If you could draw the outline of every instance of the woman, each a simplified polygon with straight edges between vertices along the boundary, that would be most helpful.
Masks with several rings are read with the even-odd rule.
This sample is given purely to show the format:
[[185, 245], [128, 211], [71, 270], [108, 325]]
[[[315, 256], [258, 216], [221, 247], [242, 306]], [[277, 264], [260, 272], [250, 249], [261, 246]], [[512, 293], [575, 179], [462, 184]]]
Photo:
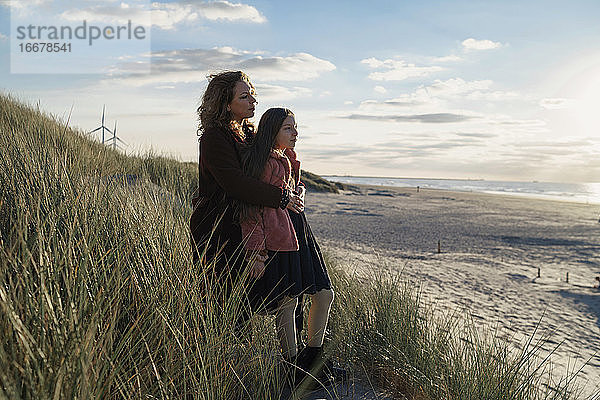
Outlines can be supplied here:
[[[240, 147], [254, 132], [254, 126], [247, 121], [253, 116], [256, 102], [254, 88], [246, 74], [240, 71], [228, 71], [211, 75], [198, 112], [200, 122], [198, 130], [200, 134], [199, 187], [193, 202], [194, 209], [190, 222], [194, 262], [214, 263], [213, 276], [229, 291], [233, 282], [241, 272], [244, 260], [241, 229], [238, 221], [235, 200], [265, 207], [288, 209], [294, 212], [300, 212], [304, 209], [303, 198], [284, 187], [277, 187], [244, 175], [241, 168]], [[262, 274], [263, 263], [253, 263], [251, 274], [255, 276]], [[266, 254], [258, 255], [259, 260], [266, 261]]]

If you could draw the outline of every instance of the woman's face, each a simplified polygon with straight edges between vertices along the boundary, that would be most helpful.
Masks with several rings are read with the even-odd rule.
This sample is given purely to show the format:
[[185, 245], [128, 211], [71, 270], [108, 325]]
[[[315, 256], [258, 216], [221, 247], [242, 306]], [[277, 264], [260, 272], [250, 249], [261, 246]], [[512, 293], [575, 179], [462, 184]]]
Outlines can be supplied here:
[[232, 113], [232, 119], [241, 123], [243, 119], [250, 118], [254, 116], [255, 105], [256, 101], [252, 88], [244, 81], [238, 81], [234, 89], [234, 96], [231, 102], [228, 106], [228, 110]]
[[294, 116], [290, 114], [284, 121], [276, 137], [275, 142], [275, 148], [278, 149], [286, 149], [284, 148], [293, 149], [294, 147], [298, 136], [297, 127]]

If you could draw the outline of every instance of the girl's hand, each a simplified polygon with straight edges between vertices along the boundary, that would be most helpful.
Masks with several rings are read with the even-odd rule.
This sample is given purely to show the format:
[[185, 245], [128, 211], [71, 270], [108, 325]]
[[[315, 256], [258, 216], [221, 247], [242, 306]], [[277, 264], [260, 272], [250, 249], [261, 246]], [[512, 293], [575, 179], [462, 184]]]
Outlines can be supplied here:
[[247, 251], [246, 255], [246, 259], [248, 262], [249, 274], [251, 278], [255, 278], [257, 279], [261, 277], [264, 273], [265, 268], [265, 264], [268, 258], [266, 250], [263, 250], [257, 253], [254, 251]]
[[301, 198], [304, 203], [306, 190], [305, 186], [301, 185], [299, 187], [298, 185], [297, 192], [298, 194]]
[[258, 279], [262, 277], [264, 273], [265, 269], [265, 265], [264, 261], [259, 261], [261, 260], [256, 259], [252, 265], [250, 271], [250, 277], [256, 279]]
[[290, 192], [290, 200], [287, 205], [286, 208], [296, 213], [300, 213], [300, 212], [304, 211], [304, 195], [302, 192], [302, 196], [293, 192]]

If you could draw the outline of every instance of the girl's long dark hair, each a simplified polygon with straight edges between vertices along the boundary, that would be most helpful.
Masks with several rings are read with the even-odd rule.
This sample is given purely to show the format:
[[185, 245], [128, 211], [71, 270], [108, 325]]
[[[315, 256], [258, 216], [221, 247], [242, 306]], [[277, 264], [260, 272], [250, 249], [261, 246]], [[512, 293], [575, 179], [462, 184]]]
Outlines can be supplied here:
[[212, 128], [218, 128], [226, 131], [230, 131], [239, 136], [243, 139], [254, 132], [254, 126], [245, 119], [240, 127], [232, 118], [231, 112], [227, 110], [227, 106], [231, 103], [235, 94], [235, 87], [238, 82], [246, 82], [253, 91], [254, 87], [245, 73], [241, 71], [226, 71], [208, 76], [209, 82], [203, 95], [201, 104], [197, 110], [199, 121], [197, 133], [199, 135], [207, 129]]
[[[262, 176], [271, 152], [275, 145], [277, 135], [287, 117], [294, 115], [291, 110], [284, 108], [269, 108], [261, 117], [256, 133], [248, 145], [243, 148], [242, 153], [242, 169], [245, 174], [260, 180]], [[244, 203], [239, 203], [240, 221], [246, 220], [255, 216], [260, 207]]]

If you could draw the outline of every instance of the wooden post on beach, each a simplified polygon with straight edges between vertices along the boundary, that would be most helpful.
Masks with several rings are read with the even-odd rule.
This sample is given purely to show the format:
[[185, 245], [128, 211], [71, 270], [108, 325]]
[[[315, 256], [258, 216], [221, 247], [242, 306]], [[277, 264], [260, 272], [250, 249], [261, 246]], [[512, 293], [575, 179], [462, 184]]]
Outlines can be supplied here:
[[569, 272], [566, 272], [566, 283], [570, 282], [569, 281]]
[[540, 278], [540, 274], [541, 270], [539, 266], [537, 269], [537, 277]]
[[437, 250], [438, 254], [441, 253], [441, 242], [439, 239], [437, 245]]

